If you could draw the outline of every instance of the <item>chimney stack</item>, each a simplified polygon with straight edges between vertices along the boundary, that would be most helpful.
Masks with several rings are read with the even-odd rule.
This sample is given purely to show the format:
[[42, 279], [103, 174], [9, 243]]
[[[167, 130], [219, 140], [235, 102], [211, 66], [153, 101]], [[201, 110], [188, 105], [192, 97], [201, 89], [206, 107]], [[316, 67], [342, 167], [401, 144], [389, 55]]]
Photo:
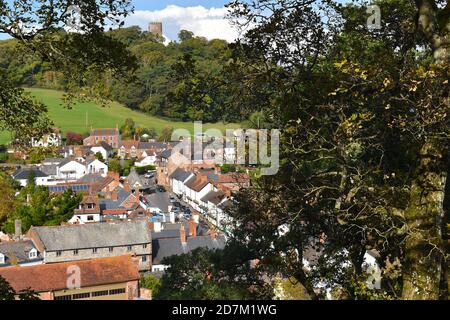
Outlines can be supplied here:
[[196, 237], [197, 235], [197, 223], [192, 219], [190, 219], [189, 222], [189, 232], [191, 237]]
[[183, 224], [182, 224], [180, 228], [180, 239], [182, 244], [186, 244], [187, 242], [187, 240], [185, 228]]
[[15, 238], [20, 239], [22, 235], [22, 224], [20, 219], [16, 219], [15, 222]]

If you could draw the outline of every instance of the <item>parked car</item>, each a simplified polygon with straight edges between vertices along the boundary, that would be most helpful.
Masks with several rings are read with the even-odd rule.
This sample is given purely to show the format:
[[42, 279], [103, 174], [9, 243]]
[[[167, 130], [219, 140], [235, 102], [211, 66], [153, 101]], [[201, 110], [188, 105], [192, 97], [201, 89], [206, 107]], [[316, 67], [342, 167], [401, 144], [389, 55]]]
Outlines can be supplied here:
[[163, 193], [161, 192], [166, 192], [165, 188], [161, 186], [158, 186], [157, 189], [157, 191]]
[[154, 174], [148, 174], [150, 173], [144, 175], [144, 177], [148, 179], [150, 179], [154, 177]]

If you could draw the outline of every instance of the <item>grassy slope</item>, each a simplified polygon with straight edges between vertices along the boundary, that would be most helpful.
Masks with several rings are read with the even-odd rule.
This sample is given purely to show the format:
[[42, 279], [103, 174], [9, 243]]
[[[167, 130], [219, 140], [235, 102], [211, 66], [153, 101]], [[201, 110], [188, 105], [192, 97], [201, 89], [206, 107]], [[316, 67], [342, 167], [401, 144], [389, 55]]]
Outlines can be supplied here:
[[[41, 89], [27, 89], [37, 100], [42, 102], [48, 106], [49, 113], [56, 126], [60, 128], [65, 132], [70, 131], [81, 133], [85, 133], [89, 131], [91, 126], [95, 128], [113, 128], [117, 125], [121, 126], [124, 122], [126, 118], [132, 118], [138, 126], [148, 128], [153, 128], [159, 133], [165, 126], [171, 126], [177, 129], [182, 128], [193, 132], [193, 123], [189, 122], [181, 122], [169, 121], [131, 110], [117, 103], [104, 108], [92, 103], [80, 103], [70, 110], [66, 109], [61, 106], [61, 98], [63, 93], [58, 91]], [[228, 124], [219, 123], [215, 124], [203, 124], [203, 130], [214, 128], [218, 129], [222, 131], [228, 128], [238, 128], [237, 124]], [[0, 144], [4, 144], [9, 142], [10, 136], [8, 132], [0, 132]], [[86, 112], [88, 115], [88, 126], [86, 126]]]

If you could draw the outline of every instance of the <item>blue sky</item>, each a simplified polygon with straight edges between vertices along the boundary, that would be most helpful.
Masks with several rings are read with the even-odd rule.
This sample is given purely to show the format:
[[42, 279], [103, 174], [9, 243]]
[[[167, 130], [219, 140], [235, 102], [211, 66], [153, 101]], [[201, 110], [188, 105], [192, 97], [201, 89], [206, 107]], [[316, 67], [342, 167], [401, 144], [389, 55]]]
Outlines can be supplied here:
[[182, 7], [198, 6], [199, 5], [203, 6], [207, 8], [216, 7], [222, 7], [229, 1], [219, 0], [134, 0], [133, 2], [136, 9], [139, 10], [160, 10], [170, 5], [176, 5]]
[[[218, 38], [233, 41], [238, 35], [236, 31], [225, 17], [227, 12], [224, 6], [229, 0], [134, 0], [135, 13], [126, 20], [126, 26], [139, 25], [143, 30], [147, 29], [148, 23], [152, 21], [159, 21], [163, 22], [163, 32], [167, 40], [177, 40], [177, 34], [182, 29], [186, 29], [192, 31], [199, 36], [203, 36], [209, 39]], [[0, 34], [0, 40], [7, 37], [4, 35]]]

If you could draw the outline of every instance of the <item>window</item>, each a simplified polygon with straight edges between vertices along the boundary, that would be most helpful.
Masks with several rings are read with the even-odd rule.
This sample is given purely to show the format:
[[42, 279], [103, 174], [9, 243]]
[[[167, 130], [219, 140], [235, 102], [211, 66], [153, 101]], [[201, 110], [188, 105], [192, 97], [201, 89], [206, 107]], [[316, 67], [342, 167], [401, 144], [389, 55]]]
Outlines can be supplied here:
[[63, 295], [65, 296], [61, 296], [55, 297], [55, 300], [72, 300], [72, 295]]
[[144, 244], [143, 247], [143, 249], [146, 249], [147, 248], [147, 244]]
[[78, 255], [79, 251], [78, 250], [74, 250], [73, 253], [73, 255]]
[[132, 246], [127, 246], [127, 251], [132, 251]]
[[96, 204], [89, 204], [87, 205], [88, 209], [94, 209], [95, 205]]
[[107, 290], [103, 291], [99, 291], [95, 292], [92, 293], [92, 297], [94, 297], [107, 296], [109, 293], [109, 291]]
[[109, 251], [111, 254], [114, 250], [114, 248], [112, 247], [111, 248], [110, 246]]
[[[29, 255], [29, 259], [33, 259], [37, 258], [37, 250], [33, 248], [34, 249], [30, 250]], [[1, 261], [1, 257], [0, 259]]]
[[59, 257], [61, 256], [62, 252], [60, 251], [56, 251], [56, 256]]
[[73, 294], [73, 300], [82, 299], [90, 298], [91, 294], [89, 293], [81, 293], [79, 294]]
[[142, 256], [142, 262], [146, 262], [147, 260], [147, 256]]
[[89, 221], [94, 221], [94, 216], [90, 215], [87, 217], [88, 222]]
[[109, 294], [112, 295], [124, 294], [126, 292], [125, 288], [120, 288], [122, 289], [117, 289], [109, 290]]
[[93, 254], [96, 254], [97, 252], [97, 248], [93, 248], [92, 251]]

